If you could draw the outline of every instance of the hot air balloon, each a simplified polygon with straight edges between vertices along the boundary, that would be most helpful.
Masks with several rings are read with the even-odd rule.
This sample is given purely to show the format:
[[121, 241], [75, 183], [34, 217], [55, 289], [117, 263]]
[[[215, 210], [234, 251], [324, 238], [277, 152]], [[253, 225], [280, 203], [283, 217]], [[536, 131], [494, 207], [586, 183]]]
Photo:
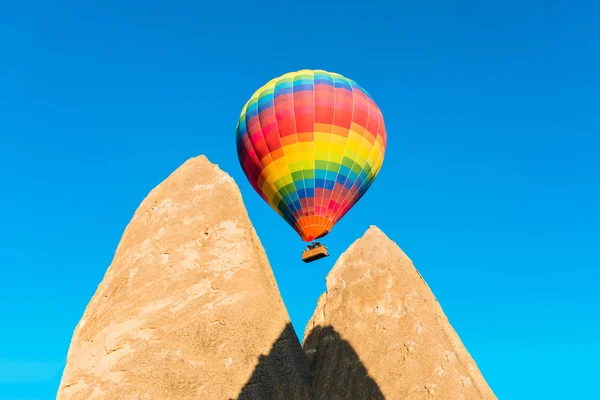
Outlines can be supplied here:
[[[381, 168], [383, 162], [387, 139], [383, 116], [370, 94], [355, 82], [339, 74], [325, 71], [307, 69], [285, 74], [270, 81], [256, 91], [242, 109], [236, 129], [236, 143], [239, 162], [252, 187], [299, 235], [304, 242], [311, 242], [328, 234], [334, 226], [369, 189]], [[303, 261], [309, 262], [327, 255], [327, 248], [318, 242], [308, 246], [303, 253]]]

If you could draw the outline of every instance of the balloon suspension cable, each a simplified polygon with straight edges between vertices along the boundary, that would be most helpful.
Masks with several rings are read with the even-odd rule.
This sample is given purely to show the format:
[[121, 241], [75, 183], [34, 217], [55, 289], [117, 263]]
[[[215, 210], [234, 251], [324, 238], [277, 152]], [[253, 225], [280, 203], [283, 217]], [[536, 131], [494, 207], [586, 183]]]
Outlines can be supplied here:
[[317, 241], [312, 241], [307, 247], [307, 249], [311, 250], [320, 247], [326, 247], [323, 244]]

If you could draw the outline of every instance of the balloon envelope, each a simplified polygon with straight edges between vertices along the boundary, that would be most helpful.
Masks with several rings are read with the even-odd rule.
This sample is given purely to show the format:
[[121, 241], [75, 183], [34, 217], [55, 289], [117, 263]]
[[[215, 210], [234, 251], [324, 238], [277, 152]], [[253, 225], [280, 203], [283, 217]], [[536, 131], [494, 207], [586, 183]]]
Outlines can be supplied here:
[[332, 228], [368, 190], [382, 166], [387, 140], [385, 126], [381, 111], [368, 93], [355, 82], [338, 74], [320, 70], [303, 70], [288, 73], [272, 80], [256, 91], [243, 108], [236, 128], [236, 141], [238, 156], [241, 166], [250, 183], [259, 195], [295, 229], [304, 241], [310, 241], [325, 236]]

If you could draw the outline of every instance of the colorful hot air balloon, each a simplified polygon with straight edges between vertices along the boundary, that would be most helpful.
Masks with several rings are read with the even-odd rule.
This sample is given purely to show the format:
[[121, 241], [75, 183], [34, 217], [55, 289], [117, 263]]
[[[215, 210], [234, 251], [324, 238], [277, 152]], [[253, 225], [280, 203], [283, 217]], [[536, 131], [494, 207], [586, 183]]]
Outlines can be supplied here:
[[333, 227], [365, 193], [372, 184], [382, 165], [386, 146], [386, 132], [382, 113], [367, 91], [353, 81], [338, 74], [319, 70], [302, 70], [285, 74], [272, 80], [256, 91], [243, 108], [237, 125], [236, 140], [238, 156], [242, 168], [250, 183], [259, 195], [293, 227], [305, 242], [312, 241], [329, 233]]

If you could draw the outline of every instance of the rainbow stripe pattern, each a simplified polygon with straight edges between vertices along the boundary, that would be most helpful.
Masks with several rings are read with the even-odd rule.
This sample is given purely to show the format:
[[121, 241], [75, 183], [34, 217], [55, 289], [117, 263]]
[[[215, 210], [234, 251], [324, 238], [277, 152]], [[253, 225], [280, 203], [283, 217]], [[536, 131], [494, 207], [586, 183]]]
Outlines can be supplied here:
[[257, 193], [292, 226], [305, 242], [325, 236], [332, 228], [368, 190], [380, 170], [383, 162], [387, 138], [382, 113], [368, 92], [353, 81], [338, 74], [320, 70], [302, 70], [288, 73], [271, 80], [255, 92], [243, 108], [236, 128], [236, 142], [239, 161], [246, 176]]

